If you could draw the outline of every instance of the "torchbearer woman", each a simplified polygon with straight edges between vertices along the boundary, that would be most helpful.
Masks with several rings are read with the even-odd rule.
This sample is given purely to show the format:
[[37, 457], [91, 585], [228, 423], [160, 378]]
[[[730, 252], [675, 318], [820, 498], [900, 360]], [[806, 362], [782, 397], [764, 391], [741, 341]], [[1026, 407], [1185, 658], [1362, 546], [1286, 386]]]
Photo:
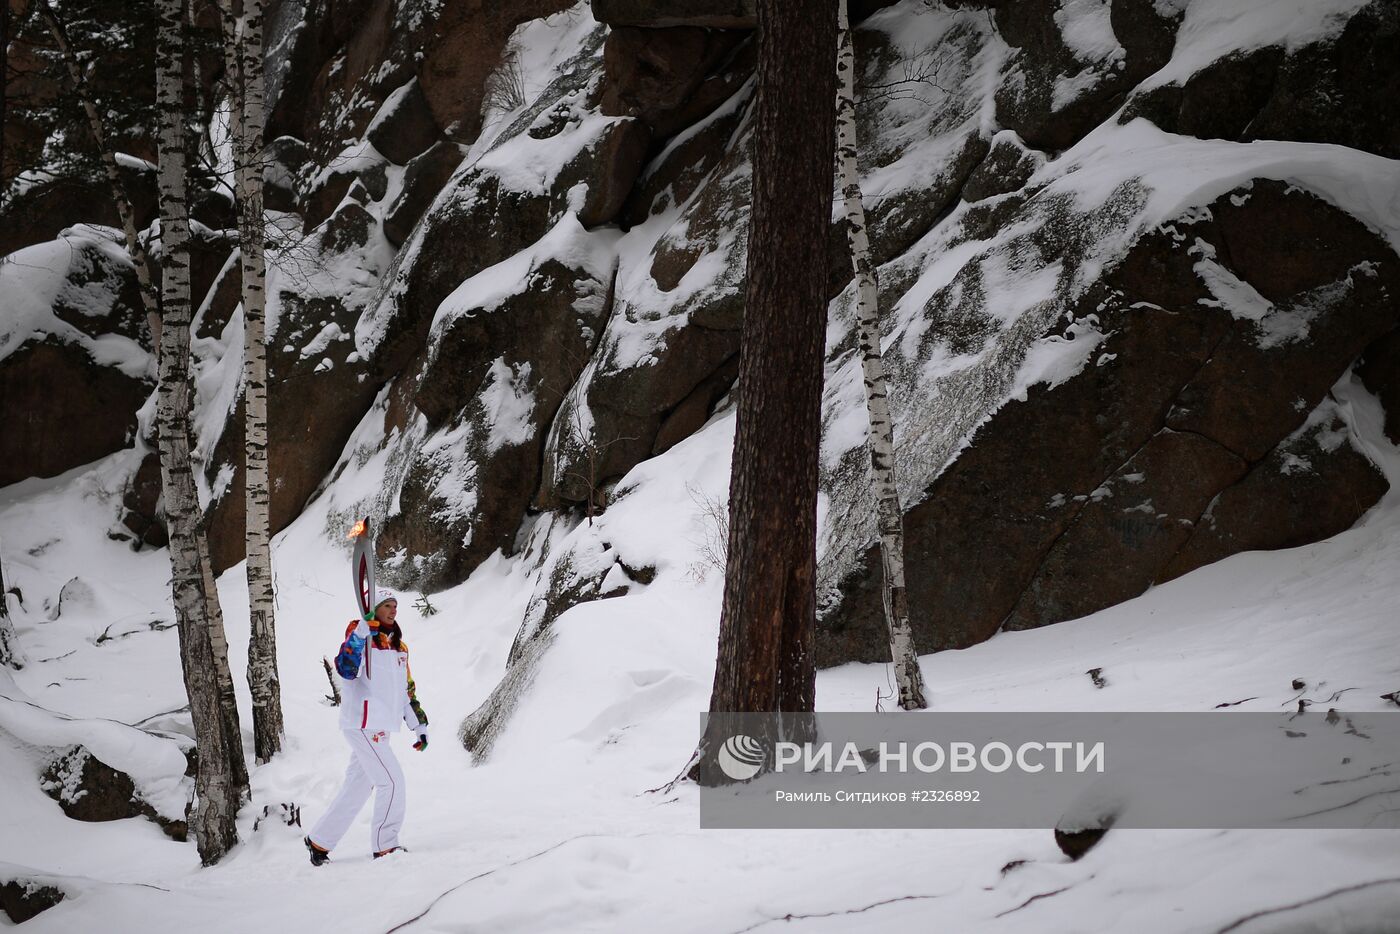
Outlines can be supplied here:
[[387, 590], [378, 590], [372, 618], [350, 623], [336, 659], [336, 668], [343, 682], [340, 727], [352, 753], [339, 793], [304, 841], [313, 865], [323, 866], [373, 790], [375, 798], [370, 829], [371, 851], [376, 858], [401, 849], [398, 836], [405, 814], [406, 791], [403, 773], [389, 743], [389, 735], [399, 729], [400, 719], [419, 737], [413, 748], [420, 751], [427, 749], [428, 718], [417, 700], [408, 660], [408, 647], [396, 622], [397, 598]]

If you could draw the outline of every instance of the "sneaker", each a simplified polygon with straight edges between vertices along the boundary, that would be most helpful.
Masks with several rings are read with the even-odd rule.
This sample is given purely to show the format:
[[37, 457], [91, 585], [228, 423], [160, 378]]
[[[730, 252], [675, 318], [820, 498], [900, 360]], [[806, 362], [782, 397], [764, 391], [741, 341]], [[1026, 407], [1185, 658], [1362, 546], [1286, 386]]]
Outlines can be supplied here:
[[307, 836], [303, 841], [310, 855], [310, 861], [313, 866], [321, 866], [329, 861], [329, 851], [323, 849], [317, 845]]
[[395, 852], [408, 852], [407, 849], [401, 846], [396, 846], [373, 854], [373, 858], [377, 859]]

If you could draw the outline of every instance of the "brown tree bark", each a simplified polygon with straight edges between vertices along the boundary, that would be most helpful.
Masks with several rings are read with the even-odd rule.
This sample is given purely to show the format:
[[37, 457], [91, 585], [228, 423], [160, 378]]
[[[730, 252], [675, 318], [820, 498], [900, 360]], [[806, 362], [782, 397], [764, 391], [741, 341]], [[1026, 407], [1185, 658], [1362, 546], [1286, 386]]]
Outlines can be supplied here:
[[[821, 400], [826, 312], [826, 246], [832, 206], [835, 123], [837, 0], [758, 0], [759, 38], [751, 219], [730, 500], [730, 537], [710, 726], [690, 774], [704, 784], [726, 780], [704, 752], [728, 736], [722, 713], [773, 711], [804, 713], [814, 709], [815, 557]], [[803, 718], [784, 718], [783, 734], [802, 730]]]
[[0, 0], [0, 213], [5, 209], [7, 182], [5, 167], [8, 91], [8, 78], [9, 74], [8, 51], [11, 34], [11, 14], [9, 0]]

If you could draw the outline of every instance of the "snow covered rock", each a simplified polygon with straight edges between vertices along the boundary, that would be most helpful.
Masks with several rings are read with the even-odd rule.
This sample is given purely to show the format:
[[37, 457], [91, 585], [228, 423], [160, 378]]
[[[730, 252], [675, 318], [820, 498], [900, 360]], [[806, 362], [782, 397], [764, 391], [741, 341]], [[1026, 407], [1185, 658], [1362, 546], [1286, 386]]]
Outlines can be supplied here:
[[186, 822], [164, 816], [140, 796], [135, 783], [130, 775], [103, 762], [84, 746], [78, 745], [63, 750], [51, 760], [41, 776], [41, 787], [47, 795], [57, 801], [64, 814], [71, 819], [88, 822], [103, 822], [138, 817], [147, 817], [159, 824], [164, 832], [173, 839], [182, 842], [186, 839], [187, 829]]
[[1033, 150], [1029, 150], [1014, 132], [1009, 130], [997, 133], [985, 158], [973, 171], [962, 188], [962, 196], [966, 201], [972, 202], [1021, 189], [1044, 163], [1044, 156]]
[[1391, 441], [1400, 444], [1400, 328], [1380, 338], [1366, 350], [1357, 368], [1357, 373], [1369, 391], [1378, 397], [1386, 413], [1385, 431]]
[[[1388, 488], [1376, 470], [1333, 425], [1324, 444], [1291, 435], [1315, 417], [1332, 426], [1325, 397], [1365, 348], [1396, 325], [1400, 262], [1386, 242], [1327, 201], [1292, 186], [1257, 179], [1141, 238], [1033, 344], [1025, 365], [1037, 369], [1036, 354], [1053, 349], [1083, 362], [1023, 389], [973, 431], [966, 447], [905, 510], [911, 614], [921, 649], [966, 646], [1003, 628], [1020, 629], [1084, 615], [1136, 595], [1154, 583], [1242, 549], [1288, 547], [1348, 528]], [[823, 663], [885, 656], [877, 556], [869, 549], [824, 608], [819, 656]], [[943, 293], [935, 293], [923, 312], [941, 323], [928, 333], [952, 355], [978, 354], [998, 332], [964, 268]], [[1085, 222], [1067, 219], [1041, 228], [1034, 238], [1061, 258], [1085, 255], [1072, 239]], [[840, 484], [865, 482], [851, 463], [832, 474], [833, 520], [846, 500]], [[894, 373], [905, 372], [902, 351], [892, 355]], [[1289, 467], [1306, 458], [1315, 473]], [[1033, 216], [1033, 200], [1020, 208], [1020, 217]]]
[[416, 557], [392, 572], [399, 585], [432, 591], [460, 580], [496, 549], [510, 551], [522, 518], [537, 489], [545, 435], [566, 392], [585, 365], [608, 311], [614, 265], [608, 234], [589, 234], [570, 213], [537, 245], [467, 281], [438, 308], [426, 360], [417, 381], [414, 400], [430, 431], [411, 459], [400, 493], [400, 510], [385, 523], [380, 542], [389, 553], [403, 548]]
[[[529, 21], [568, 11], [578, 3], [567, 0], [499, 0], [484, 2], [454, 0], [436, 5], [430, 29], [422, 29], [421, 58], [415, 65], [422, 90], [436, 122], [450, 141], [471, 143], [482, 131], [483, 104], [489, 93], [488, 81], [493, 71], [503, 63], [502, 56], [516, 27]], [[518, 72], [518, 63], [504, 63]], [[575, 11], [565, 15], [578, 16]]]
[[713, 78], [726, 86], [736, 88], [728, 99], [708, 116], [680, 134], [644, 168], [629, 198], [620, 221], [625, 228], [639, 225], [653, 215], [685, 203], [725, 156], [729, 142], [745, 116], [752, 89], [746, 83], [753, 70], [753, 45], [740, 49], [728, 67]]
[[438, 139], [440, 132], [418, 82], [415, 78], [392, 93], [382, 106], [365, 132], [365, 139], [393, 163], [404, 165], [426, 150]]
[[384, 231], [390, 242], [396, 246], [402, 245], [410, 236], [414, 227], [444, 187], [464, 157], [462, 147], [448, 141], [439, 141], [408, 162], [405, 168], [401, 191], [384, 217]]
[[[1351, 12], [1340, 30], [1289, 36], [1286, 22], [1250, 20], [1241, 25], [1254, 28], [1254, 35], [1225, 21], [1215, 25], [1206, 19], [1194, 40], [1241, 47], [1215, 57], [1187, 55], [1182, 66], [1146, 82], [1129, 100], [1120, 119], [1144, 116], [1171, 132], [1236, 140], [1279, 139], [1332, 143], [1392, 158], [1400, 156], [1400, 79], [1392, 65], [1400, 51], [1400, 12], [1393, 4], [1375, 0]], [[1214, 39], [1204, 35], [1213, 28], [1220, 32]], [[1263, 8], [1255, 14], [1268, 18], [1270, 10]]]
[[0, 882], [0, 908], [14, 925], [18, 925], [59, 904], [65, 896], [65, 892], [45, 879], [21, 875]]
[[130, 442], [136, 426], [136, 412], [150, 392], [151, 360], [134, 270], [110, 229], [81, 226], [64, 232], [64, 237], [21, 250], [0, 265], [0, 391], [8, 421], [0, 441], [0, 487], [31, 476], [53, 476], [118, 450]]
[[292, 136], [280, 136], [268, 142], [265, 151], [264, 185], [263, 192], [265, 208], [270, 211], [291, 212], [297, 210], [300, 181], [299, 176], [309, 161], [310, 155], [304, 142]]
[[1235, 484], [1222, 490], [1196, 522], [1189, 539], [1158, 575], [1159, 583], [1241, 551], [1287, 548], [1327, 539], [1351, 527], [1388, 489], [1388, 483], [1360, 446], [1334, 399], [1329, 397], [1312, 412], [1308, 419]]
[[[134, 378], [114, 367], [97, 365], [83, 347], [50, 337], [27, 343], [0, 361], [0, 395], [10, 416], [0, 440], [0, 486], [33, 476], [53, 476], [116, 451], [129, 443], [136, 426], [136, 412], [149, 394], [153, 384], [141, 378]], [[64, 425], [63, 431], [54, 430], [55, 425]]]
[[[272, 481], [270, 519], [274, 533], [288, 526], [322, 482], [378, 390], [351, 337], [357, 320], [374, 294], [393, 253], [375, 216], [349, 197], [317, 232], [298, 246], [287, 271], [277, 273], [269, 282], [270, 318], [276, 322], [268, 336], [269, 404], [276, 417], [269, 419], [268, 454]], [[203, 418], [198, 447], [211, 497], [207, 515], [211, 560], [220, 571], [240, 561], [244, 553], [244, 442], [241, 395], [236, 392], [241, 371], [241, 329], [239, 339], [226, 348], [200, 391]]]
[[162, 492], [158, 453], [151, 451], [143, 457], [137, 470], [128, 483], [123, 495], [122, 525], [134, 536], [138, 548], [143, 545], [162, 548], [168, 541], [168, 535], [160, 508]]
[[[120, 221], [106, 181], [63, 178], [33, 184], [14, 195], [0, 217], [0, 257], [24, 247], [54, 239], [65, 229], [79, 222], [98, 224], [120, 229]], [[157, 213], [155, 167], [138, 167], [138, 163], [124, 161], [119, 167], [131, 202], [138, 229], [149, 225]]]
[[615, 550], [599, 538], [596, 527], [589, 523], [576, 524], [571, 530], [566, 520], [545, 521], [535, 526], [524, 554], [528, 557], [536, 554], [540, 567], [539, 581], [526, 606], [522, 622], [511, 645], [504, 675], [488, 697], [461, 724], [457, 735], [478, 764], [487, 760], [522, 699], [532, 686], [543, 658], [555, 638], [554, 625], [567, 610], [588, 602], [626, 593], [626, 587], [610, 588], [607, 584], [612, 577], [627, 578]]
[[995, 15], [998, 33], [1015, 49], [1008, 61], [996, 97], [997, 123], [1018, 133], [1031, 147], [1048, 151], [1064, 150], [1117, 110], [1126, 92], [1138, 81], [1164, 64], [1172, 49], [1171, 40], [1180, 18], [1163, 14], [1162, 5], [1144, 0], [1067, 0], [1062, 4], [1013, 3], [996, 6]]
[[661, 138], [670, 136], [702, 119], [737, 89], [738, 75], [729, 78], [711, 73], [748, 37], [748, 33], [686, 27], [651, 29], [617, 26], [610, 30], [604, 48], [604, 79], [601, 89], [600, 109], [603, 114], [636, 116]]

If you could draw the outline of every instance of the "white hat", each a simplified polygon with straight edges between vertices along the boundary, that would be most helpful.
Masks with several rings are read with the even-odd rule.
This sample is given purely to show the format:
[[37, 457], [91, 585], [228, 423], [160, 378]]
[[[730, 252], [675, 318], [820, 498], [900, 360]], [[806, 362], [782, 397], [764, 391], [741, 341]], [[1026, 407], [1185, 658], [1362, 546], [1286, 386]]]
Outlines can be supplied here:
[[376, 598], [374, 608], [377, 610], [380, 605], [390, 601], [397, 603], [397, 596], [391, 591], [384, 588], [379, 588], [376, 593]]

